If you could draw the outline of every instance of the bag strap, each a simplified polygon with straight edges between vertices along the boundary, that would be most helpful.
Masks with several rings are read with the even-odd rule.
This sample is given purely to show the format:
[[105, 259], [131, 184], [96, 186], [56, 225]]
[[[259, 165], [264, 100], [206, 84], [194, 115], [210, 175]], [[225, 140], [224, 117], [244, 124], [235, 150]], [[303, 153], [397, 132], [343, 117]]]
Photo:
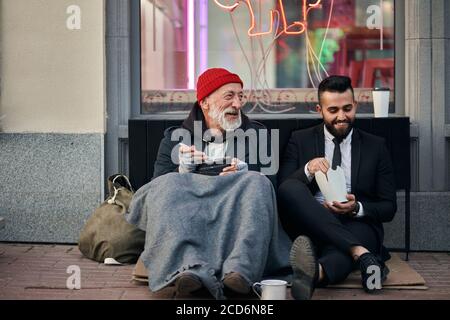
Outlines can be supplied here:
[[130, 182], [127, 176], [123, 175], [119, 175], [121, 174], [117, 175], [116, 178], [115, 176], [112, 182], [114, 186], [114, 184], [116, 179], [120, 177], [123, 177], [125, 180], [130, 190], [130, 191], [134, 192], [134, 191]]
[[112, 198], [107, 201], [109, 205], [110, 204], [115, 204], [115, 199], [119, 192], [120, 188], [116, 188], [114, 184], [116, 179], [119, 177], [123, 177], [127, 183], [129, 188], [132, 191], [130, 192], [134, 192], [134, 191], [128, 178], [124, 175], [118, 175], [113, 179], [112, 183], [112, 186], [114, 190], [114, 193]]

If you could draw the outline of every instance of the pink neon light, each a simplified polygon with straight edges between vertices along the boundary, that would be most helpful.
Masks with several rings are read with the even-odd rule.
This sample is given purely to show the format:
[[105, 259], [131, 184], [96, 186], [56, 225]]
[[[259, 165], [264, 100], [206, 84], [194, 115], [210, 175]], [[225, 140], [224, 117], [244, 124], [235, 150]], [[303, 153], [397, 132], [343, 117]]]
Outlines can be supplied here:
[[253, 31], [255, 27], [255, 18], [254, 13], [250, 0], [247, 0], [246, 3], [248, 7], [251, 19], [251, 25], [247, 32], [249, 36], [257, 36], [261, 35], [268, 34], [272, 33], [273, 28], [274, 14], [275, 14], [273, 10], [270, 11], [270, 27], [269, 31], [263, 32], [255, 32]]
[[[296, 21], [293, 23], [289, 25], [287, 23], [286, 17], [284, 9], [284, 5], [282, 0], [279, 0], [279, 5], [281, 9], [281, 15], [283, 22], [283, 32], [288, 35], [294, 35], [303, 33], [305, 30], [305, 26], [302, 22], [298, 21]], [[294, 27], [297, 26], [301, 27], [301, 29], [297, 31], [287, 31], [291, 28]], [[304, 2], [307, 0], [303, 0]]]
[[199, 72], [202, 72], [207, 69], [208, 63], [208, 58], [207, 54], [208, 46], [208, 35], [207, 31], [208, 27], [208, 7], [207, 0], [201, 0], [200, 3], [199, 14], [200, 18], [199, 47], [200, 60], [199, 63]]
[[311, 9], [316, 8], [320, 6], [321, 6], [321, 1], [323, 0], [317, 0], [316, 3], [307, 5], [307, 1], [309, 0], [303, 0], [303, 18], [305, 23], [307, 24], [307, 17], [310, 10]]
[[310, 7], [316, 7], [320, 5], [322, 0], [317, 0], [317, 2], [313, 4], [309, 4]]
[[[227, 10], [231, 12], [239, 6], [241, 2], [245, 2], [248, 8], [250, 16], [250, 27], [247, 32], [250, 37], [263, 35], [272, 33], [273, 31], [274, 18], [275, 14], [280, 14], [283, 24], [283, 29], [282, 33], [289, 35], [298, 35], [304, 33], [306, 29], [307, 23], [307, 16], [310, 9], [316, 8], [321, 5], [322, 0], [318, 0], [312, 4], [307, 4], [308, 0], [303, 0], [302, 13], [303, 11], [303, 21], [295, 21], [288, 25], [284, 8], [283, 0], [278, 0], [278, 3], [281, 10], [281, 14], [276, 10], [270, 10], [270, 27], [269, 31], [261, 32], [255, 32], [255, 17], [252, 4], [250, 0], [236, 0], [233, 5], [225, 5], [216, 0], [213, 1], [221, 8]], [[294, 28], [300, 28], [294, 31], [289, 31]]]
[[383, 0], [380, 0], [381, 16], [380, 36], [380, 50], [383, 51], [384, 47], [383, 39], [384, 33], [383, 35], [384, 27], [384, 9]]
[[218, 0], [214, 0], [216, 4], [217, 5], [223, 9], [228, 10], [231, 12], [238, 6], [239, 6], [239, 2], [240, 2], [239, 0], [235, 2], [232, 6], [229, 6], [221, 4]]
[[194, 89], [195, 87], [195, 41], [194, 32], [195, 34], [194, 21], [195, 17], [194, 16], [195, 12], [194, 11], [194, 0], [187, 0], [188, 5], [187, 12], [188, 39], [188, 55], [187, 53], [188, 59], [188, 89]]

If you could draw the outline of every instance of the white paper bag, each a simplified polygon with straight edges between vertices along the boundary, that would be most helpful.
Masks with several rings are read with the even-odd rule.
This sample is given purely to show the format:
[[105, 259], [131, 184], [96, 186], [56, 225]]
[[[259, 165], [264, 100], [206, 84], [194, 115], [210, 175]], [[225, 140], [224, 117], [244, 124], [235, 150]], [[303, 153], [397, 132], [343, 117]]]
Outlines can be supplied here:
[[327, 202], [331, 202], [335, 201], [340, 202], [344, 202], [348, 201], [346, 197], [347, 193], [346, 186], [345, 176], [344, 172], [339, 165], [334, 171], [330, 166], [326, 176], [323, 172], [319, 171], [315, 173], [315, 177], [319, 187]]

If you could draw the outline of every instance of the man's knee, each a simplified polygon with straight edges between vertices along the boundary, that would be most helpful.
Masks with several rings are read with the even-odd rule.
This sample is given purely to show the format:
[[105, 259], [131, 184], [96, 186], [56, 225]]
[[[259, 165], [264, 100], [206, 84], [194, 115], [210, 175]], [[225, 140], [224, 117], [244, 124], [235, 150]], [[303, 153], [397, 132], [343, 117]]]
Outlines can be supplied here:
[[181, 180], [185, 178], [185, 176], [184, 175], [179, 173], [171, 172], [157, 178], [162, 181], [163, 181], [163, 179], [166, 184], [172, 184], [176, 185], [180, 183]]
[[255, 192], [258, 191], [262, 194], [267, 195], [272, 193], [272, 188], [273, 186], [270, 180], [266, 176], [254, 171], [249, 171], [242, 174], [242, 179], [246, 179], [249, 186], [255, 186]]
[[303, 194], [309, 194], [310, 192], [308, 188], [304, 183], [299, 180], [295, 179], [288, 179], [285, 181], [279, 186], [278, 191], [278, 196], [280, 200], [285, 201], [291, 201], [295, 199], [297, 199]]

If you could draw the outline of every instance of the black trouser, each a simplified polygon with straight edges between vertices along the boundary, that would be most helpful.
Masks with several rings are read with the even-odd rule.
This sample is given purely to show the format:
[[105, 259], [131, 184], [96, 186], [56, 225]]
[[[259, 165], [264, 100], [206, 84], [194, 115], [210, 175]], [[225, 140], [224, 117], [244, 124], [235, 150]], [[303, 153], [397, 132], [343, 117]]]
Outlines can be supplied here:
[[335, 214], [328, 210], [314, 198], [309, 189], [304, 183], [296, 179], [288, 179], [280, 185], [278, 192], [279, 206], [280, 210], [279, 215], [285, 229], [291, 238], [294, 239], [299, 235], [305, 235], [310, 237], [317, 249], [318, 259], [327, 277], [327, 282], [331, 284], [344, 280], [353, 269], [354, 261], [350, 253], [351, 246], [362, 246], [374, 253], [378, 253], [380, 245], [376, 232], [371, 226], [362, 220]]

